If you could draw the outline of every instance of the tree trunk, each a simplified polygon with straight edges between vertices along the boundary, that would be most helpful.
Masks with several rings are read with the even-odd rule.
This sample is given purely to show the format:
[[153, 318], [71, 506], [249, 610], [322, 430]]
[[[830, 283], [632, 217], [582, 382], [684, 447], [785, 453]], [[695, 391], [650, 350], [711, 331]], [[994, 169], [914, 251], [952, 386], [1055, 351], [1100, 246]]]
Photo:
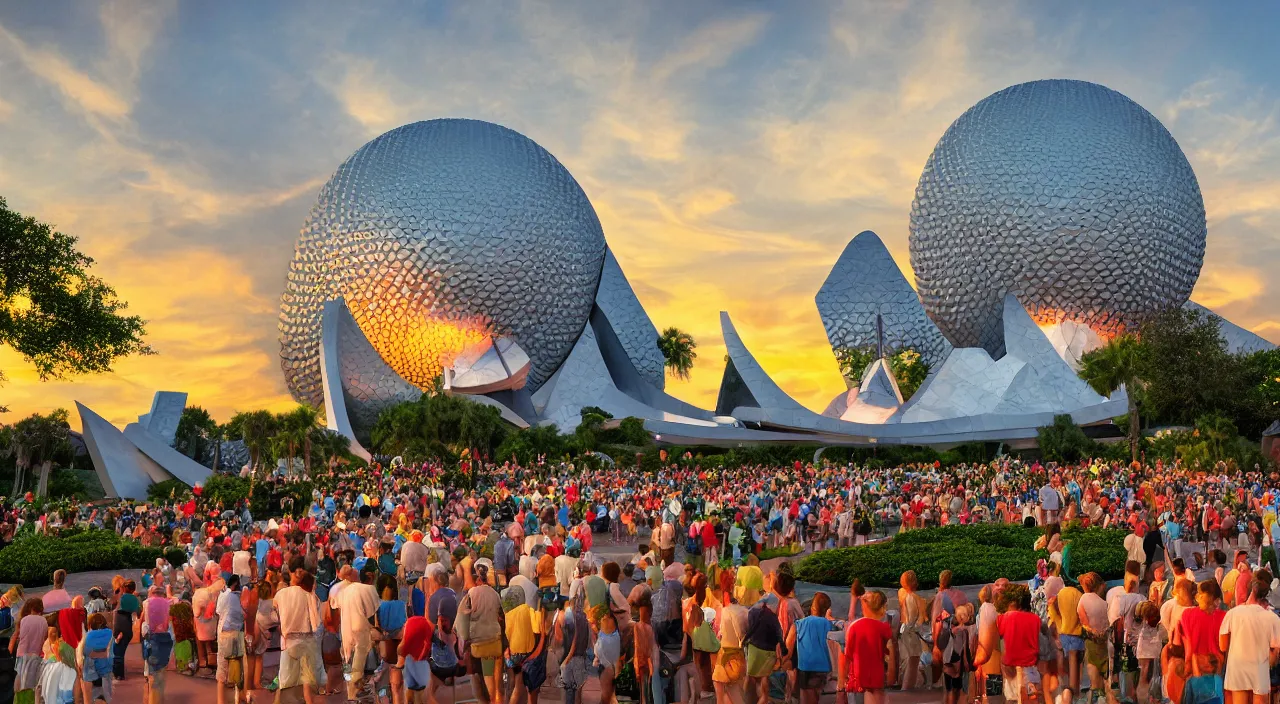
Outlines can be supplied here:
[[21, 490], [23, 481], [24, 467], [20, 462], [15, 468], [15, 475], [13, 492], [12, 493], [14, 497], [20, 497], [22, 494]]
[[42, 463], [39, 480], [37, 487], [37, 496], [46, 496], [48, 492], [48, 484], [52, 466], [52, 460], [47, 460]]
[[1138, 459], [1138, 450], [1140, 435], [1140, 427], [1137, 404], [1133, 391], [1127, 389], [1129, 425], [1129, 438], [1132, 460], [1136, 462]]
[[220, 451], [221, 442], [215, 439], [213, 449], [213, 464], [212, 469], [216, 473], [219, 469], [221, 450]]

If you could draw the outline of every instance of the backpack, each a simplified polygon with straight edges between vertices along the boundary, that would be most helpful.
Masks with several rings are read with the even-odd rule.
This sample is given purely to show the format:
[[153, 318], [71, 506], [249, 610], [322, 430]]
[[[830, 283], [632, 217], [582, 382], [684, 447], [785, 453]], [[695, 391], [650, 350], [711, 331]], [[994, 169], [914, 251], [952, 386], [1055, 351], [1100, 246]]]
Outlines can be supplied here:
[[714, 653], [720, 650], [721, 644], [710, 624], [705, 621], [696, 627], [692, 635], [693, 645], [695, 650], [703, 652]]

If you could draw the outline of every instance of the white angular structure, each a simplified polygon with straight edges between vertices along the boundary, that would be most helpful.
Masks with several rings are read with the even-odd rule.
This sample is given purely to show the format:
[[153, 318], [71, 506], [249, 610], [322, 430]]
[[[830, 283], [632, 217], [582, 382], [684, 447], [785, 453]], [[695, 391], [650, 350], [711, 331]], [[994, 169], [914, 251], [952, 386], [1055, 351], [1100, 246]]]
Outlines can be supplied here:
[[665, 389], [665, 361], [657, 346], [658, 332], [638, 299], [612, 251], [606, 249], [606, 256], [600, 282], [595, 301], [599, 311], [608, 321], [626, 355], [640, 380], [659, 391]]
[[874, 361], [866, 370], [859, 386], [833, 401], [829, 409], [840, 408], [838, 413], [823, 413], [825, 415], [852, 422], [863, 423], [884, 423], [903, 405], [903, 398], [895, 377], [885, 359], [881, 358]]
[[815, 301], [832, 349], [883, 349], [887, 354], [905, 348], [914, 349], [930, 368], [940, 365], [952, 348], [950, 344], [926, 314], [915, 291], [907, 281], [878, 236], [873, 231], [863, 231], [849, 242], [816, 295]]
[[169, 445], [173, 445], [175, 441], [177, 428], [186, 405], [188, 395], [184, 392], [174, 392], [160, 391], [155, 393], [150, 411], [146, 414], [139, 416], [139, 422]]
[[981, 348], [964, 348], [955, 350], [941, 367], [931, 374], [900, 414], [901, 422], [917, 422], [984, 414], [1012, 415], [1067, 412], [1099, 405], [1108, 402], [1080, 379], [1031, 319], [1016, 297], [1011, 294], [1006, 296], [1004, 303], [1002, 336], [1006, 346], [1006, 355], [996, 362]]
[[[108, 497], [146, 499], [148, 486], [175, 478], [193, 486], [202, 483], [212, 475], [212, 470], [176, 451], [165, 437], [150, 428], [151, 423], [160, 422], [162, 427], [176, 427], [176, 421], [168, 425], [165, 420], [173, 415], [177, 398], [185, 405], [186, 393], [157, 392], [150, 413], [140, 416], [140, 422], [127, 425], [123, 432], [81, 403], [75, 402], [81, 421], [83, 438], [98, 477]], [[176, 414], [179, 418], [184, 407], [176, 407]]]
[[505, 337], [495, 339], [490, 339], [466, 349], [455, 359], [452, 367], [446, 367], [444, 371], [444, 388], [460, 393], [483, 394], [498, 391], [524, 388], [532, 361], [515, 341]]

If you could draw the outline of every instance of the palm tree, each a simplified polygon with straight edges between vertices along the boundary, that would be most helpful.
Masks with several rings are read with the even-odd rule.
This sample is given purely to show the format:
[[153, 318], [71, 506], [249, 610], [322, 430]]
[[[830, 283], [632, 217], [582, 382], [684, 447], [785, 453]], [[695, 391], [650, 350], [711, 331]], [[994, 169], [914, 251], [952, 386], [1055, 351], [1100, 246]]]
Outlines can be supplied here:
[[1196, 420], [1195, 427], [1209, 450], [1211, 460], [1215, 462], [1225, 458], [1228, 444], [1238, 436], [1237, 426], [1228, 418], [1216, 413], [1202, 416]]
[[1127, 392], [1129, 425], [1128, 436], [1132, 459], [1137, 461], [1140, 430], [1137, 395], [1145, 383], [1141, 378], [1141, 345], [1138, 339], [1129, 333], [1114, 338], [1102, 347], [1087, 353], [1081, 358], [1079, 376], [1101, 395], [1108, 396], [1123, 385]]
[[294, 459], [297, 455], [299, 447], [302, 443], [302, 438], [298, 428], [283, 426], [270, 439], [271, 448], [276, 456], [286, 459], [287, 472], [293, 473]]
[[664, 329], [657, 341], [657, 345], [664, 357], [666, 369], [674, 376], [681, 380], [688, 380], [692, 368], [697, 357], [696, 351], [697, 343], [688, 333], [684, 332], [673, 326]]
[[302, 457], [304, 465], [304, 476], [310, 477], [312, 431], [317, 428], [320, 415], [319, 409], [305, 404], [301, 404], [285, 416], [283, 425], [293, 434], [302, 450]]
[[311, 433], [311, 445], [313, 450], [325, 459], [327, 466], [331, 469], [337, 466], [338, 461], [349, 452], [350, 440], [340, 432], [326, 428], [314, 428]]
[[263, 452], [271, 449], [271, 437], [276, 434], [277, 426], [276, 418], [269, 411], [263, 410], [238, 413], [229, 421], [227, 434], [228, 438], [242, 440], [250, 454], [250, 467], [255, 470], [258, 468]]

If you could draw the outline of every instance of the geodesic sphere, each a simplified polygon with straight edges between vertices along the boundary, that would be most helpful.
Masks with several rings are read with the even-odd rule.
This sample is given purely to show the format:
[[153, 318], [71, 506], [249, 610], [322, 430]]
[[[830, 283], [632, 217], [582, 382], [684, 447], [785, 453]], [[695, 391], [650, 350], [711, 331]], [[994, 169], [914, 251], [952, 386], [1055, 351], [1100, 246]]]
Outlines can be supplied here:
[[476, 120], [444, 119], [407, 124], [373, 139], [342, 164], [322, 190], [298, 240], [282, 302], [280, 323], [282, 368], [294, 398], [321, 407], [323, 403], [319, 360], [323, 302], [342, 296], [358, 326], [384, 360], [407, 381], [421, 388], [428, 387], [466, 346], [496, 335], [511, 336], [532, 359], [527, 388], [535, 391], [567, 357], [589, 317], [605, 257], [605, 241], [597, 215], [577, 182], [551, 154], [523, 135], [501, 126]]
[[984, 347], [994, 356], [1003, 355], [1002, 300], [1013, 291], [1038, 323], [1049, 324], [1067, 319], [1086, 324], [1105, 338], [1133, 328], [1151, 314], [1187, 301], [1201, 269], [1206, 241], [1205, 207], [1194, 172], [1175, 140], [1154, 116], [1120, 93], [1092, 83], [1072, 80], [1043, 80], [1011, 86], [978, 102], [948, 128], [929, 158], [917, 187], [911, 213], [909, 246], [918, 292], [927, 313], [956, 347]]

